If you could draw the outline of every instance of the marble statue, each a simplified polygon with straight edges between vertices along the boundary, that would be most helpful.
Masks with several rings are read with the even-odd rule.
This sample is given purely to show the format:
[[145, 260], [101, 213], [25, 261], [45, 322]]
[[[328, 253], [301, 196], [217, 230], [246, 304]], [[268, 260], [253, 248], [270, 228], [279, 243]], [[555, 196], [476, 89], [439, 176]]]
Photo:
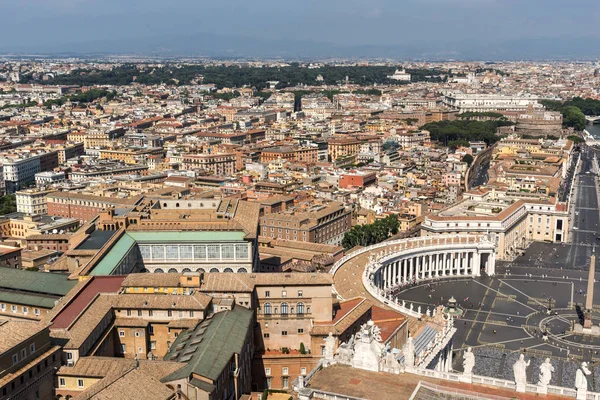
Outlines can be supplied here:
[[575, 384], [577, 391], [577, 399], [586, 399], [588, 386], [588, 381], [586, 376], [590, 376], [591, 372], [588, 368], [588, 362], [582, 362], [581, 367], [577, 370], [576, 375]]
[[531, 360], [525, 361], [524, 359], [524, 355], [520, 353], [519, 359], [513, 364], [513, 368], [514, 376], [516, 387], [517, 392], [521, 392], [524, 393], [526, 389], [526, 369], [530, 364]]
[[471, 347], [468, 347], [467, 351], [463, 354], [463, 368], [464, 374], [469, 375], [471, 374], [475, 364], [475, 357]]
[[330, 361], [333, 360], [335, 344], [335, 339], [332, 334], [332, 332], [330, 332], [328, 336], [324, 339], [325, 343], [325, 351], [324, 353], [325, 359]]
[[429, 317], [431, 316], [431, 312], [429, 308], [430, 307], [427, 307], [426, 312], [426, 316]]
[[406, 308], [404, 307], [406, 307], [406, 303], [405, 300], [402, 300], [402, 307]]
[[421, 315], [421, 306], [418, 306], [417, 311], [418, 314]]
[[415, 363], [415, 348], [412, 337], [410, 336], [409, 336], [403, 348], [404, 360], [405, 367], [409, 368], [414, 367]]
[[334, 358], [341, 364], [351, 364], [354, 353], [353, 348], [353, 337], [350, 342], [341, 344], [336, 351]]
[[550, 360], [549, 358], [546, 358], [544, 362], [540, 366], [540, 371], [538, 385], [542, 386], [546, 386], [550, 384], [552, 374], [555, 370], [553, 366], [551, 365]]
[[409, 309], [411, 310], [409, 311], [413, 311], [413, 303], [410, 303]]

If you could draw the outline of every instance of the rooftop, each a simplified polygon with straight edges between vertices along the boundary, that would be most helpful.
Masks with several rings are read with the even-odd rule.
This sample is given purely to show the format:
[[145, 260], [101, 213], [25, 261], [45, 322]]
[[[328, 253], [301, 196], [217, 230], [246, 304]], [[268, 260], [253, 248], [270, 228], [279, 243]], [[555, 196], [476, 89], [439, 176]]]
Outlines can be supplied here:
[[48, 294], [56, 296], [64, 296], [75, 286], [76, 282], [68, 280], [68, 275], [52, 273], [22, 270], [14, 268], [0, 267], [0, 288], [10, 289], [12, 291], [20, 291], [39, 294]]
[[197, 325], [195, 329], [179, 335], [173, 344], [170, 352], [165, 355], [164, 360], [187, 362], [186, 366], [163, 378], [163, 382], [185, 378], [194, 373], [213, 380], [217, 380], [235, 353], [240, 354], [246, 341], [249, 330], [252, 329], [253, 311], [239, 306], [233, 309], [216, 313], [212, 318], [208, 319]]

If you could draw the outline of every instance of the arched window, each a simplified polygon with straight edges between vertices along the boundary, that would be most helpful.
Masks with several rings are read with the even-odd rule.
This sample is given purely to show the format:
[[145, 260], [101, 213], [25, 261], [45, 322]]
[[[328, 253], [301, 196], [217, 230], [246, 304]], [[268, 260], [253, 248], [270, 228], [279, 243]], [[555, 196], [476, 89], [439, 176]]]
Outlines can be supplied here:
[[160, 268], [158, 268], [154, 270], [154, 273], [164, 273], [164, 271]]
[[310, 314], [311, 312], [310, 307], [307, 307], [307, 314]]
[[167, 271], [170, 273], [176, 273], [178, 272], [177, 269], [173, 268], [171, 268]]
[[281, 315], [287, 315], [289, 310], [288, 309], [288, 304], [286, 303], [282, 303], [281, 306]]
[[210, 271], [211, 273], [215, 273], [220, 271], [216, 268], [211, 268]]
[[297, 303], [296, 310], [297, 315], [303, 315], [305, 307], [304, 308], [304, 303]]
[[181, 271], [184, 272], [182, 273], [191, 272], [191, 269], [187, 268], [185, 268]]
[[233, 269], [228, 267], [229, 268], [225, 268], [224, 271], [225, 272], [227, 272], [232, 273], [233, 271]]
[[179, 208], [180, 206], [180, 204], [178, 203], [176, 203], [176, 207]]
[[196, 268], [196, 272], [204, 273], [206, 271], [202, 268], [198, 268], [197, 270]]
[[263, 308], [264, 310], [264, 314], [266, 315], [270, 315], [271, 313], [271, 304], [269, 303], [265, 303]]
[[245, 268], [239, 268], [237, 272], [240, 273], [247, 273], [247, 269]]

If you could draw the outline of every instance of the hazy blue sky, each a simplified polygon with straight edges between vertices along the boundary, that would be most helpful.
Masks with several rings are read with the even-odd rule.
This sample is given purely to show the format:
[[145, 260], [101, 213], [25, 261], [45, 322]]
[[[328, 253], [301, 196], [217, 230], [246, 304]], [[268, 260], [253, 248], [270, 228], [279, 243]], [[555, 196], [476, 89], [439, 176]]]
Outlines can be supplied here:
[[208, 33], [258, 38], [294, 39], [304, 41], [326, 42], [338, 45], [403, 45], [416, 41], [467, 41], [480, 45], [488, 42], [528, 38], [579, 37], [586, 36], [600, 38], [600, 0], [320, 0], [275, 1], [269, 0], [0, 0], [0, 32], [3, 38], [0, 42], [0, 48], [39, 47], [51, 43], [72, 43], [140, 39]]

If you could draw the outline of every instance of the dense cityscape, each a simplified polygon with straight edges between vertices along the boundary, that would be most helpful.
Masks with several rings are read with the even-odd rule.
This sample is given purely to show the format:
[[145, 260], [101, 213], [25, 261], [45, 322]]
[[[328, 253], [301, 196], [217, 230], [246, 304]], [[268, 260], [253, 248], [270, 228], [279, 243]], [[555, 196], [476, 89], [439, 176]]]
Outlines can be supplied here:
[[600, 63], [575, 61], [517, 62], [317, 60], [309, 61], [125, 57], [62, 58], [10, 56], [0, 60], [0, 399], [284, 399], [503, 399], [558, 398], [600, 399], [600, 308], [595, 303], [595, 248], [599, 241]]

